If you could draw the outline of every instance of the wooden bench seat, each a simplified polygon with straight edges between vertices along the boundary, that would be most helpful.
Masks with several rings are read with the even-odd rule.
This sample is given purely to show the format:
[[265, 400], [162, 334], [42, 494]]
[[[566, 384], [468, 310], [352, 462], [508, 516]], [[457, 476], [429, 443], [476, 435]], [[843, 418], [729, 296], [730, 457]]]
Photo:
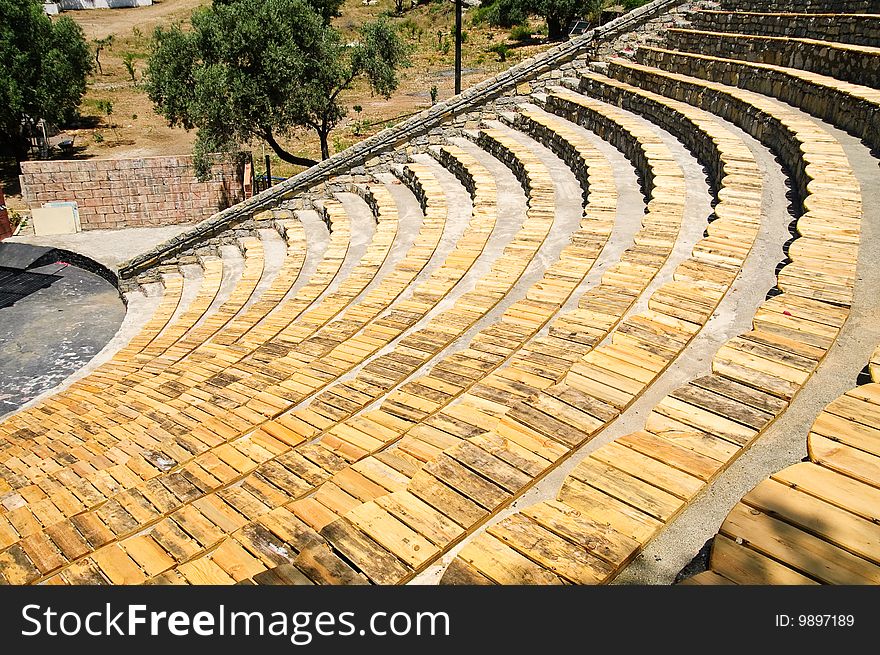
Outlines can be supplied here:
[[772, 475], [746, 494], [729, 513], [712, 542], [707, 570], [684, 580], [683, 584], [875, 584], [880, 583], [880, 551], [877, 546], [880, 497], [880, 385], [873, 382], [848, 391], [827, 406], [815, 420], [807, 439], [809, 460], [788, 467]]
[[[688, 383], [661, 400], [650, 413], [643, 431], [621, 437], [591, 453], [568, 475], [553, 503], [562, 503], [569, 518], [553, 533], [571, 543], [581, 544], [608, 566], [596, 581], [606, 582], [614, 578], [666, 524], [672, 520], [782, 412], [822, 359], [849, 314], [843, 296], [831, 303], [795, 288], [766, 301], [756, 314], [755, 329], [728, 341], [713, 357], [712, 374]], [[812, 179], [835, 178], [845, 183], [844, 192], [858, 194], [858, 184], [850, 171], [844, 151], [820, 127], [791, 114], [788, 108], [755, 94], [744, 95], [718, 84], [693, 82], [693, 88], [719, 91], [712, 106], [718, 113], [727, 113], [719, 98], [732, 97], [759, 107], [776, 121], [789, 126], [788, 137], [801, 144], [796, 155], [807, 160], [808, 166], [788, 160], [789, 171], [810, 169]], [[550, 506], [549, 502], [520, 510], [468, 543], [458, 556], [461, 563], [452, 568], [448, 582], [468, 579], [463, 574], [472, 570], [491, 581], [493, 569], [481, 571], [480, 559], [483, 549], [496, 549], [499, 533], [506, 546], [536, 561], [525, 546], [532, 543], [503, 531], [506, 527]], [[811, 185], [802, 180], [794, 182], [816, 194], [834, 194], [831, 185]], [[773, 142], [769, 132], [755, 130], [755, 134], [782, 153], [793, 152]], [[841, 216], [857, 225], [861, 210], [851, 205]], [[609, 539], [628, 544], [612, 553], [601, 549]], [[832, 234], [827, 240], [857, 249], [848, 239], [838, 240]], [[681, 87], [664, 87], [649, 85], [678, 96]], [[802, 333], [818, 337], [806, 345], [796, 336]], [[786, 330], [773, 316], [792, 320]], [[741, 515], [752, 524], [761, 523], [747, 512]], [[553, 562], [553, 571], [560, 571], [566, 562]], [[586, 88], [596, 89], [590, 80], [583, 81]], [[825, 264], [813, 262], [817, 274]], [[802, 342], [798, 354], [789, 347]], [[738, 566], [757, 566], [739, 559]], [[706, 582], [718, 581], [717, 576], [706, 576]], [[584, 580], [567, 577], [568, 582], [579, 583]], [[653, 72], [643, 71], [645, 81]], [[620, 62], [621, 71], [631, 65]]]

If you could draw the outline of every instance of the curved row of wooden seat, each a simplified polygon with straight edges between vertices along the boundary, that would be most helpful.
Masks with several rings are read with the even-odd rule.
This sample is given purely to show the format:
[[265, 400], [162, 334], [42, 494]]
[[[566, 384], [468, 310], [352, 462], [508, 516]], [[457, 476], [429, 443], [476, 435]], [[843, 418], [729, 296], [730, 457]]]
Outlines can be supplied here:
[[833, 41], [875, 47], [880, 46], [880, 14], [797, 13], [766, 13], [742, 11], [701, 10], [689, 13], [688, 18], [693, 29], [712, 32], [728, 32], [761, 35], [782, 36]]
[[[589, 414], [603, 411], [601, 401], [568, 389], [564, 399], [578, 404], [583, 413], [578, 418], [578, 409], [548, 394], [530, 417], [522, 410], [505, 428], [503, 420], [501, 429], [460, 440], [426, 465], [411, 478], [406, 490], [387, 493], [352, 509], [344, 517], [326, 525], [321, 531], [321, 542], [299, 524], [299, 542], [286, 539], [276, 523], [266, 520], [262, 530], [274, 530], [275, 537], [299, 553], [293, 562], [300, 573], [316, 582], [352, 582], [369, 579], [375, 582], [396, 582], [405, 580], [461, 537], [474, 521], [484, 518], [488, 509], [528, 481], [530, 475], [538, 475], [554, 459], [564, 455], [567, 445], [554, 441], [550, 434], [572, 435], [573, 428], [560, 429], [564, 420], [579, 420], [582, 440], [601, 421]], [[588, 411], [582, 411], [587, 400], [591, 401]], [[614, 113], [610, 106], [602, 114]], [[349, 566], [343, 568], [341, 554]]]
[[[504, 254], [494, 264], [493, 271], [477, 284], [477, 288], [461, 297], [455, 304], [452, 310], [442, 313], [434, 323], [429, 323], [424, 334], [438, 334], [443, 326], [459, 324], [465, 327], [481, 316], [504, 296], [526, 268], [548, 232], [553, 222], [553, 212], [535, 213], [505, 250]], [[321, 395], [306, 409], [294, 413], [294, 420], [314, 419], [317, 403], [321, 402]], [[442, 339], [433, 338], [436, 342], [429, 350], [438, 350], [450, 342], [454, 335], [447, 335]], [[329, 449], [318, 461], [331, 466], [334, 455]], [[296, 470], [295, 461], [285, 457], [283, 453], [277, 453], [277, 461], [286, 463]], [[244, 487], [252, 491], [260, 478], [249, 478]], [[424, 293], [417, 291], [413, 298], [425, 300]], [[400, 379], [406, 376], [405, 372], [394, 371]], [[410, 354], [417, 352], [412, 347], [404, 346]], [[264, 482], [262, 486], [256, 486], [259, 491], [267, 487]], [[435, 280], [430, 288], [434, 290], [438, 284]], [[426, 343], [423, 339], [420, 348], [425, 349]], [[421, 357], [430, 356], [430, 352], [424, 352]], [[403, 354], [403, 350], [398, 349], [398, 358]], [[372, 361], [363, 371], [367, 370], [373, 365]], [[445, 277], [446, 273], [441, 271], [440, 276]], [[301, 457], [300, 461], [310, 461]]]
[[876, 119], [880, 108], [880, 90], [803, 70], [737, 60], [642, 46], [637, 52], [637, 60], [643, 64], [744, 89], [777, 98], [862, 138], [872, 148], [880, 147], [880, 122]]
[[[151, 412], [142, 412], [138, 418], [140, 422], [135, 426], [127, 426], [129, 430], [118, 430], [107, 435], [97, 434], [90, 434], [81, 447], [88, 458], [99, 457], [110, 448], [114, 448], [124, 456], [127, 450], [143, 450], [154, 458], [161, 458], [167, 461], [167, 454], [161, 455], [161, 446], [170, 441], [169, 446], [182, 453], [187, 450], [173, 442], [175, 437], [180, 437], [183, 432], [165, 432], [169, 437], [157, 439], [154, 434], [161, 435], [165, 428], [164, 419], [172, 414], [178, 425], [182, 419], [186, 433], [194, 433], [201, 436], [206, 433], [205, 420], [199, 426], [199, 419], [217, 419], [215, 423], [227, 432], [234, 423], [228, 416], [224, 416], [218, 403], [214, 403], [215, 416], [206, 416], [197, 414], [178, 397], [175, 402], [157, 403], [148, 397], [145, 400], [147, 405], [152, 405]], [[384, 205], [388, 216], [382, 219], [372, 244], [351, 274], [357, 279], [346, 290], [336, 289], [344, 297], [352, 297], [368, 283], [368, 276], [376, 271], [388, 253], [397, 228], [396, 207], [388, 196]], [[135, 454], [124, 463], [134, 470], [145, 465], [149, 467], [143, 457]], [[328, 212], [343, 212], [342, 206], [334, 201], [328, 201], [325, 205]], [[208, 443], [215, 445], [223, 441], [218, 434], [213, 434]], [[150, 425], [152, 418], [154, 423], [158, 423], [162, 429], [158, 431]], [[193, 401], [200, 401], [204, 399], [192, 394]], [[140, 471], [150, 478], [150, 471], [144, 471], [142, 467]], [[382, 222], [387, 222], [390, 227], [382, 229]], [[386, 194], [384, 187], [376, 187]], [[72, 462], [67, 461], [68, 466], [63, 468], [70, 468]], [[126, 448], [124, 444], [135, 443]], [[120, 450], [120, 442], [124, 447]], [[40, 473], [38, 469], [33, 473]], [[185, 413], [189, 408], [189, 414]]]
[[[826, 354], [847, 317], [853, 289], [838, 289], [833, 281], [831, 294], [820, 293], [826, 262], [815, 258], [800, 258], [796, 246], [809, 235], [796, 239], [789, 251], [792, 262], [779, 273], [782, 294], [765, 301], [756, 312], [751, 331], [727, 341], [712, 358], [712, 374], [695, 380], [670, 393], [653, 408], [643, 430], [621, 437], [591, 453], [566, 477], [556, 499], [524, 508], [494, 525], [463, 548], [444, 576], [446, 582], [575, 582], [602, 583], [610, 580], [784, 410]], [[838, 224], [825, 232], [825, 243], [856, 257], [861, 213], [859, 184], [840, 145], [822, 128], [779, 103], [748, 92], [678, 76], [660, 81], [665, 74], [620, 61], [609, 68], [613, 74], [695, 105], [703, 104], [734, 122], [775, 151], [795, 177], [806, 211], [796, 223], [801, 233], [812, 234], [805, 226], [815, 219], [814, 229], [822, 225], [820, 208], [837, 205]], [[815, 274], [816, 285], [784, 287], [781, 276], [789, 266], [798, 266], [806, 275]], [[589, 80], [583, 80], [586, 88], [597, 90]], [[832, 295], [832, 302], [813, 298]]]
[[[476, 220], [472, 222], [471, 228], [459, 244], [459, 248], [449, 256], [448, 265], [440, 268], [432, 279], [433, 287], [425, 286], [425, 293], [440, 286], [446, 289], [452, 288], [480, 254], [486, 241], [494, 228], [496, 216], [494, 210], [488, 211], [482, 206], [478, 206]], [[402, 278], [398, 274], [398, 285], [405, 286], [427, 262], [442, 232], [446, 213], [445, 206], [441, 206], [439, 212], [434, 212], [430, 221], [425, 224], [420, 237], [421, 242], [417, 241], [412, 250], [423, 260], [419, 266], [414, 266], [412, 262], [401, 267], [408, 277]], [[365, 332], [365, 338], [370, 339], [373, 344], [380, 343], [379, 338], [387, 338], [385, 334], [377, 331], [373, 336]], [[261, 439], [258, 434], [250, 450], [258, 449], [257, 462], [261, 454], [269, 453], [255, 445]], [[228, 458], [238, 451], [228, 448], [224, 455]], [[266, 434], [263, 442], [280, 443]], [[493, 184], [490, 176], [486, 175], [482, 182], [486, 184]], [[155, 486], [162, 487], [158, 480], [151, 480]], [[236, 444], [247, 451], [245, 442]], [[426, 169], [421, 172], [429, 177], [431, 172]], [[202, 470], [199, 466], [194, 465], [195, 470]], [[214, 461], [219, 461], [216, 456], [212, 454]], [[239, 455], [238, 462], [244, 457]], [[223, 442], [214, 442], [213, 446]]]
[[845, 81], [872, 86], [880, 86], [880, 48], [840, 42], [801, 38], [729, 33], [673, 28], [664, 32], [669, 48], [713, 55], [725, 55], [740, 59], [817, 72]]
[[807, 438], [808, 459], [777, 472], [748, 492], [729, 513], [712, 542], [707, 570], [685, 580], [683, 584], [880, 584], [880, 419], [880, 386], [876, 380], [848, 391], [824, 408], [814, 422]]
[[[229, 576], [212, 563], [215, 557], [222, 559], [229, 552], [238, 552], [238, 560], [245, 564], [250, 560], [239, 553], [242, 547], [263, 552], [266, 564], [271, 564], [272, 552], [266, 541], [254, 535], [264, 533], [263, 522], [278, 523], [280, 515], [292, 519], [295, 524], [317, 527], [336, 517], [333, 508], [342, 512], [347, 502], [356, 501], [372, 488], [387, 492], [414, 470], [421, 461], [401, 450], [391, 452], [384, 450], [375, 457], [360, 458], [369, 452], [363, 446], [386, 448], [391, 442], [391, 435], [385, 434], [368, 444], [369, 437], [354, 426], [364, 427], [376, 413], [369, 412], [353, 421], [346, 421], [342, 430], [334, 428], [316, 444], [347, 456], [349, 460], [359, 459], [351, 468], [338, 472], [314, 498], [297, 500], [297, 494], [290, 494], [287, 504], [262, 498], [270, 510], [242, 527], [233, 534], [234, 541], [225, 542], [207, 557], [189, 561], [177, 569], [183, 577], [174, 572], [163, 575], [163, 579], [197, 581], [206, 569], [216, 571], [214, 581], [229, 580]], [[573, 235], [571, 245], [564, 249], [559, 260], [547, 270], [543, 279], [531, 287], [525, 298], [508, 307], [499, 323], [481, 332], [473, 339], [471, 349], [460, 352], [480, 367], [490, 360], [496, 367], [500, 362], [487, 359], [487, 355], [498, 355], [502, 361], [549, 320], [551, 307], [560, 308], [586, 274], [596, 257], [610, 229], [615, 208], [615, 196], [612, 173], [606, 163], [599, 171], [594, 164], [588, 183], [597, 204], [591, 209], [588, 204], [580, 229]], [[409, 382], [386, 398], [378, 412], [408, 418], [410, 423], [454, 398], [453, 390], [459, 395], [474, 383], [470, 380], [456, 387], [445, 379], [435, 364], [432, 374]], [[522, 152], [511, 165], [524, 173], [536, 166], [534, 161], [524, 163]], [[531, 176], [523, 184], [532, 190], [532, 207], [541, 208], [540, 197], [534, 193], [536, 177]], [[316, 467], [301, 483], [306, 489], [321, 479]], [[273, 475], [262, 476], [260, 468], [243, 483], [247, 485]], [[324, 459], [308, 448], [300, 451], [314, 463]], [[493, 151], [499, 146], [487, 144], [488, 133], [481, 140]], [[549, 182], [544, 175], [537, 178], [545, 186]], [[581, 137], [578, 141], [584, 148], [588, 145]], [[589, 249], [585, 249], [586, 239], [591, 239]], [[450, 371], [454, 365], [451, 361], [445, 370]], [[546, 296], [553, 288], [552, 300]], [[507, 139], [508, 148], [515, 144]], [[424, 405], [431, 399], [435, 405]]]
[[278, 314], [282, 313], [286, 306], [285, 299], [293, 294], [305, 263], [307, 241], [304, 227], [301, 221], [285, 217], [276, 210], [263, 213], [267, 216], [256, 215], [255, 219], [273, 222], [287, 240], [287, 254], [280, 269], [269, 287], [259, 295], [259, 299], [209, 341], [224, 347], [251, 339], [257, 343], [264, 343], [280, 330], [282, 326], [288, 324], [289, 317], [274, 316], [275, 322], [269, 322], [266, 317], [274, 312]]
[[[209, 309], [208, 305], [216, 296], [220, 272], [209, 270], [201, 289], [208, 287], [171, 325], [163, 324], [163, 331], [144, 349], [133, 353], [134, 341], [121, 350], [112, 360], [66, 390], [50, 398], [40, 405], [15, 415], [1, 425], [5, 435], [13, 434], [28, 419], [49, 417], [53, 420], [72, 418], [73, 424], [83, 427], [88, 419], [88, 410], [93, 408], [98, 412], [109, 412], [108, 406], [100, 401], [112, 402], [137, 379], [155, 380], [155, 371], [151, 366], [174, 352], [176, 357], [191, 351], [201, 339], [208, 338], [252, 295], [255, 277], [259, 275], [263, 265], [262, 249], [256, 240], [247, 240], [248, 254], [244, 274], [230, 296], [217, 310], [219, 316], [208, 317], [196, 330], [189, 329], [205, 316]], [[300, 250], [304, 243], [304, 232], [298, 222], [290, 221], [291, 226], [296, 225], [290, 232], [289, 251]], [[163, 314], [161, 307], [144, 329], [149, 329]], [[211, 267], [215, 258], [208, 258], [205, 266]], [[43, 425], [43, 431], [52, 425]], [[298, 255], [291, 258], [296, 262]]]
[[[789, 171], [796, 193], [804, 211], [796, 223], [798, 239], [788, 246], [789, 263], [778, 274], [778, 288], [820, 301], [850, 305], [856, 273], [857, 247], [860, 237], [861, 193], [848, 164], [837, 174], [824, 155], [824, 149], [829, 151], [831, 161], [840, 156], [840, 147], [836, 139], [797, 112], [765, 96], [740, 89], [615, 59], [610, 65], [609, 72], [619, 79], [680, 99], [689, 99], [762, 138], [778, 151]], [[800, 128], [809, 133], [818, 129], [809, 146], [802, 146], [796, 137]]]

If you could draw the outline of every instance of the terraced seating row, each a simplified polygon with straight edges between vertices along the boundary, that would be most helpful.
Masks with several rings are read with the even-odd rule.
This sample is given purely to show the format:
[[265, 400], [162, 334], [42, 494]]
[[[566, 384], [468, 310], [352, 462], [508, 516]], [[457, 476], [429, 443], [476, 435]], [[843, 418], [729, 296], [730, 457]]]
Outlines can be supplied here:
[[[827, 279], [828, 260], [800, 255], [803, 240], [814, 238], [854, 262], [857, 254], [861, 209], [859, 184], [840, 145], [825, 130], [785, 106], [740, 90], [657, 72], [635, 65], [613, 62], [610, 70], [619, 78], [633, 80], [695, 105], [703, 104], [731, 119], [777, 152], [794, 177], [806, 210], [796, 223], [801, 236], [789, 248], [790, 263], [779, 272], [780, 294], [764, 302], [755, 314], [753, 330], [730, 340], [714, 355], [711, 375], [696, 379], [673, 392], [654, 407], [643, 430], [621, 437], [589, 454], [566, 478], [555, 500], [524, 508], [494, 525], [463, 548], [444, 576], [445, 582], [608, 582], [784, 410], [826, 354], [848, 315], [853, 282], [843, 285]], [[787, 285], [786, 271], [796, 266], [801, 280], [813, 276], [810, 284]], [[835, 205], [837, 221], [821, 219]], [[590, 78], [581, 83], [592, 91], [599, 90]]]
[[660, 48], [642, 47], [636, 53], [638, 63], [749, 90], [777, 98], [862, 138], [872, 148], [880, 147], [880, 125], [877, 118], [880, 107], [880, 91], [870, 87], [838, 80], [829, 76], [802, 70], [670, 50]]
[[664, 33], [669, 48], [711, 55], [723, 56], [792, 68], [796, 68], [831, 76], [841, 80], [875, 87], [880, 86], [880, 48], [853, 44], [802, 38], [714, 32], [688, 29], [672, 28]]
[[[501, 438], [489, 433], [459, 441], [411, 477], [406, 490], [382, 495], [349, 511], [344, 517], [326, 525], [320, 533], [349, 563], [354, 562], [361, 572], [340, 566], [342, 560], [316, 539], [316, 535], [299, 524], [299, 542], [287, 540], [278, 526], [267, 520], [262, 531], [274, 529], [276, 546], [279, 538], [291, 554], [299, 552], [294, 562], [301, 572], [316, 581], [349, 582], [364, 578], [360, 572], [377, 583], [409, 578], [415, 571], [461, 537], [463, 529], [486, 514], [486, 508], [504, 500], [511, 491], [545, 468], [550, 460], [566, 452], [566, 446], [554, 442], [549, 433], [559, 434], [564, 421], [577, 417], [578, 409], [556, 399], [557, 405], [551, 408], [545, 400], [541, 408], [553, 414], [539, 413], [543, 422], [540, 426], [533, 420], [530, 427], [515, 420], [508, 424], [518, 429], [498, 433]], [[586, 438], [589, 433], [583, 421], [590, 415], [585, 412], [581, 415], [579, 439]], [[568, 401], [582, 401], [590, 397], [569, 390]], [[602, 401], [590, 399], [592, 412], [601, 411]], [[289, 516], [280, 522], [289, 527], [293, 525]], [[661, 160], [664, 172], [671, 167], [670, 162]], [[650, 131], [644, 130], [645, 139], [656, 138]], [[606, 115], [614, 112], [609, 106], [601, 111]], [[565, 434], [573, 434], [570, 426]]]
[[683, 584], [880, 584], [880, 554], [878, 534], [880, 519], [880, 386], [876, 375], [873, 382], [851, 389], [828, 405], [816, 419], [807, 438], [808, 460], [785, 468], [763, 481], [741, 499], [727, 517], [712, 542], [708, 570], [685, 580]]
[[[591, 210], [588, 204], [582, 225], [556, 263], [549, 268], [542, 281], [532, 286], [524, 300], [517, 301], [506, 310], [500, 323], [478, 334], [472, 342], [471, 358], [480, 357], [475, 363], [484, 367], [487, 353], [510, 356], [529, 334], [533, 334], [548, 320], [551, 312], [537, 318], [535, 310], [540, 308], [531, 297], [533, 292], [548, 293], [548, 283], [555, 282], [553, 299], [543, 299], [541, 307], [559, 309], [589, 269], [605, 237], [595, 235], [595, 229], [606, 234], [610, 231], [611, 221], [608, 212], [614, 210], [613, 197], [606, 196], [613, 187], [610, 169], [605, 165], [604, 171], [593, 170], [588, 183], [598, 205]], [[348, 494], [354, 484], [362, 490], [377, 489], [387, 492], [387, 485], [399, 484], [401, 477], [414, 470], [419, 461], [401, 449], [393, 452], [384, 451], [376, 457], [362, 459], [350, 469], [345, 469], [323, 486], [314, 499], [295, 500], [283, 507], [281, 503], [263, 500], [272, 510], [259, 517], [256, 521], [275, 521], [280, 513], [290, 517], [300, 516], [312, 526], [322, 525], [335, 515], [331, 506], [341, 512], [345, 504], [359, 498]], [[260, 548], [271, 558], [271, 548], [264, 539], [254, 536], [265, 531], [261, 523], [252, 521], [234, 533], [235, 541], [225, 543], [209, 557], [190, 561], [178, 569], [191, 582], [194, 578], [194, 567], [199, 571], [217, 568], [212, 562], [217, 553], [238, 553], [238, 560], [246, 565], [249, 558], [241, 559], [241, 542], [252, 550]], [[441, 406], [453, 398], [452, 393], [440, 394], [422, 377], [409, 384], [388, 396], [379, 411], [414, 421], [419, 415], [413, 416], [417, 406], [408, 394], [425, 403], [430, 398]], [[331, 430], [332, 439], [325, 434], [318, 444], [336, 450], [351, 459], [368, 452], [343, 439], [347, 436], [363, 446], [367, 435], [350, 426], [347, 430]], [[301, 483], [305, 488], [321, 479], [318, 466]], [[532, 207], [540, 206], [535, 197], [535, 177], [531, 176], [523, 183], [532, 189]], [[300, 451], [313, 462], [327, 461], [307, 448]], [[527, 171], [535, 166], [534, 159], [512, 167]], [[584, 252], [584, 243], [587, 237], [597, 241], [588, 252]], [[373, 447], [389, 445], [390, 439], [384, 442], [373, 439]], [[484, 133], [483, 141], [497, 151], [498, 145], [490, 145]], [[217, 582], [228, 575], [218, 572]], [[434, 378], [433, 382], [443, 384], [442, 378]], [[524, 153], [519, 153], [519, 161], [525, 160]], [[175, 578], [170, 574], [165, 574], [162, 579]], [[348, 420], [347, 425], [363, 425]], [[406, 407], [405, 414], [395, 407]], [[353, 433], [360, 434], [360, 438], [349, 436]], [[348, 446], [339, 450], [338, 443]], [[436, 365], [431, 375], [438, 374]], [[371, 412], [361, 418], [369, 419]]]
[[701, 10], [687, 14], [692, 28], [702, 31], [739, 33], [770, 36], [786, 36], [790, 37], [833, 41], [875, 47], [880, 46], [880, 16], [869, 14], [846, 14], [824, 13], [801, 14], [797, 13], [766, 13], [742, 11]]
[[[259, 294], [259, 299], [251, 305], [213, 337], [211, 341], [220, 345], [231, 345], [242, 340], [248, 334], [257, 331], [250, 335], [261, 343], [277, 333], [278, 327], [261, 325], [267, 315], [276, 310], [280, 313], [284, 299], [291, 292], [300, 276], [306, 257], [306, 236], [304, 227], [300, 221], [287, 218], [284, 211], [275, 210], [264, 212], [254, 217], [258, 220], [273, 221], [278, 227], [287, 241], [287, 252], [281, 267], [273, 279], [270, 286]], [[259, 336], [259, 329], [268, 330], [264, 336]]]
[[[789, 169], [793, 184], [805, 211], [796, 224], [800, 238], [789, 246], [788, 255], [793, 262], [780, 271], [778, 287], [813, 299], [846, 305], [850, 303], [856, 274], [857, 246], [860, 238], [861, 194], [848, 163], [837, 175], [833, 165], [841, 154], [838, 142], [809, 119], [764, 96], [739, 89], [614, 59], [608, 70], [615, 77], [660, 93], [702, 105], [761, 138], [775, 151]], [[801, 128], [812, 142], [809, 153], [803, 154], [798, 135]], [[821, 167], [822, 181], [810, 168], [811, 163]], [[823, 157], [825, 149], [830, 153], [828, 158]]]
[[[481, 281], [475, 290], [467, 293], [458, 300], [452, 310], [442, 313], [435, 322], [429, 323], [428, 328], [432, 333], [437, 333], [439, 328], [445, 325], [461, 324], [465, 327], [481, 316], [503, 297], [524, 271], [546, 236], [553, 222], [553, 211], [543, 211], [534, 213], [511, 244], [505, 249], [505, 253], [494, 263], [492, 272]], [[310, 417], [303, 412], [315, 412], [314, 408], [321, 400], [320, 395], [317, 400], [312, 402], [309, 409], [295, 412], [299, 417]], [[326, 453], [321, 460], [325, 465], [332, 464], [333, 453]], [[443, 342], [439, 342], [432, 347], [438, 350], [450, 342], [451, 338], [447, 336]], [[406, 375], [398, 370], [393, 373], [402, 379]], [[375, 363], [371, 362], [363, 371], [368, 371]], [[282, 462], [286, 461], [283, 453], [279, 453]], [[418, 290], [414, 298], [420, 297]], [[410, 352], [416, 352], [410, 348]]]
[[[155, 448], [163, 443], [148, 433], [149, 423], [148, 419], [155, 415], [156, 411], [151, 411], [149, 415], [142, 414], [138, 417], [142, 422], [137, 425], [134, 429], [124, 430], [117, 430], [116, 434], [110, 433], [109, 435], [90, 435], [89, 439], [85, 440], [85, 444], [98, 444], [104, 448], [96, 454], [93, 450], [86, 450], [85, 452], [89, 458], [101, 457], [105, 449], [116, 447], [118, 452], [124, 456], [125, 452], [118, 449], [118, 443], [130, 443], [128, 440], [139, 437], [142, 438], [140, 449], [155, 459], [167, 462], [168, 454], [162, 454], [162, 450], [149, 450], [150, 447]], [[388, 222], [392, 225], [384, 233], [380, 233], [381, 225], [374, 240], [374, 250], [372, 254], [369, 249], [360, 264], [366, 269], [360, 272], [357, 281], [353, 284], [362, 286], [365, 284], [364, 278], [366, 278], [370, 271], [375, 271], [378, 265], [376, 261], [382, 261], [390, 248], [390, 243], [396, 230], [396, 208], [389, 197], [386, 202], [387, 210], [389, 215]], [[133, 457], [127, 458], [126, 465], [130, 465], [131, 469], [136, 470], [140, 467], [146, 466], [150, 466], [142, 456], [136, 454], [138, 450], [137, 441], [134, 446], [128, 446], [129, 450], [133, 447], [136, 449]], [[197, 421], [198, 414], [196, 420], [192, 418], [183, 417], [189, 425], [189, 429], [199, 428], [194, 431], [203, 436], [206, 433], [204, 424], [200, 429]], [[222, 419], [217, 422], [221, 429], [229, 430], [228, 424], [233, 424], [230, 420], [223, 421], [221, 415], [214, 418]], [[150, 397], [145, 397], [144, 402], [149, 406], [154, 407], [162, 405], [153, 401]], [[216, 444], [223, 441], [216, 434], [212, 434], [210, 443]], [[57, 464], [52, 468], [63, 468], [69, 471], [73, 462], [69, 461], [65, 461], [66, 467], [58, 467]], [[41, 470], [37, 468], [32, 472], [38, 476]], [[108, 436], [117, 437], [108, 444]], [[171, 414], [172, 410], [170, 407], [165, 410], [167, 414]], [[173, 444], [173, 436], [166, 432], [170, 438], [170, 440]], [[173, 445], [170, 447], [180, 449], [180, 446]], [[357, 266], [353, 272], [358, 273]], [[103, 443], [99, 438], [104, 436]], [[149, 471], [145, 476], [150, 477]], [[136, 429], [145, 426], [140, 430]], [[147, 443], [142, 443], [144, 439]], [[203, 446], [207, 449], [207, 444]], [[143, 467], [139, 469], [143, 472]], [[377, 187], [380, 189], [385, 190], [381, 187]], [[106, 465], [102, 467], [106, 469]]]

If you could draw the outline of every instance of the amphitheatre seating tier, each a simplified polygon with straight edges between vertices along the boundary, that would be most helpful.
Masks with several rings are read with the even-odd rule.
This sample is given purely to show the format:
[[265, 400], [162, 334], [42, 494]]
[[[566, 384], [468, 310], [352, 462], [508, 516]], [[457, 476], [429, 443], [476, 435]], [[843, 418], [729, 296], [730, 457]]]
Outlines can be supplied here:
[[849, 390], [825, 407], [814, 422], [807, 438], [808, 460], [778, 471], [749, 491], [729, 513], [712, 542], [708, 570], [685, 580], [683, 584], [880, 584], [880, 550], [878, 546], [880, 511], [880, 385], [873, 382]]
[[[671, 520], [784, 410], [821, 361], [847, 317], [852, 295], [852, 280], [830, 293], [832, 303], [816, 297], [826, 295], [824, 284], [783, 286], [782, 275], [792, 265], [821, 280], [826, 261], [795, 259], [779, 273], [781, 294], [766, 301], [757, 311], [753, 330], [730, 340], [714, 355], [711, 375], [696, 379], [665, 397], [653, 408], [643, 430], [621, 437], [593, 451], [566, 477], [555, 499], [524, 508], [488, 528], [462, 549], [444, 576], [447, 583], [540, 583], [548, 580], [571, 583], [603, 583], [612, 580]], [[699, 103], [736, 122], [779, 154], [790, 171], [809, 171], [810, 182], [800, 181], [806, 213], [841, 194], [840, 219], [857, 233], [861, 216], [860, 189], [841, 147], [828, 133], [780, 104], [716, 84], [696, 81], [623, 62], [613, 62], [608, 70], [617, 77], [679, 100], [676, 108], [689, 113]], [[589, 75], [581, 79], [581, 90], [608, 99], [622, 100], [621, 87]], [[769, 319], [772, 315], [788, 317], [798, 333], [823, 337], [807, 347], [790, 337], [790, 326], [779, 332]], [[857, 255], [858, 239], [832, 228], [824, 238]], [[749, 109], [761, 109], [765, 127], [775, 122], [786, 131], [776, 137], [747, 118]], [[739, 112], [727, 112], [727, 103], [740, 102]], [[799, 147], [781, 147], [778, 138], [790, 140]]]
[[642, 47], [637, 53], [639, 63], [744, 89], [776, 98], [864, 139], [871, 148], [880, 147], [880, 127], [877, 116], [880, 105], [880, 90], [797, 69], [656, 48]]
[[692, 28], [703, 31], [736, 33], [824, 40], [874, 47], [880, 46], [880, 15], [875, 14], [789, 13], [767, 13], [740, 11], [701, 10], [692, 12], [688, 16]]
[[[223, 234], [192, 263], [155, 268], [155, 311], [130, 341], [84, 377], [0, 422], [0, 584], [396, 584], [410, 582], [461, 544], [441, 578], [443, 584], [593, 584], [610, 582], [786, 410], [833, 348], [855, 302], [863, 193], [844, 146], [820, 120], [879, 147], [880, 5], [877, 0], [725, 0], [674, 16], [628, 59], [589, 63], [582, 57], [505, 98], [399, 149], [382, 164], [345, 172], [287, 203], [247, 218], [252, 231]], [[708, 569], [687, 584], [880, 583], [877, 512], [880, 495], [880, 347], [868, 360], [869, 383], [844, 393], [820, 412], [807, 437], [809, 460], [773, 473], [733, 507], [713, 541]], [[790, 183], [791, 238], [766, 299], [743, 310], [740, 290], [754, 273], [753, 247], [768, 225], [777, 182], [764, 171], [768, 153], [777, 157]], [[600, 434], [620, 417], [636, 417], [651, 398], [643, 428], [609, 441]], [[723, 309], [753, 312], [750, 329], [729, 339]], [[707, 347], [718, 329], [726, 335], [699, 373], [687, 353]], [[574, 456], [561, 483], [548, 475]]]
[[832, 76], [840, 80], [876, 87], [880, 86], [880, 48], [853, 44], [802, 38], [765, 36], [745, 34], [714, 32], [673, 28], [666, 32], [668, 47], [675, 49], [800, 69]]

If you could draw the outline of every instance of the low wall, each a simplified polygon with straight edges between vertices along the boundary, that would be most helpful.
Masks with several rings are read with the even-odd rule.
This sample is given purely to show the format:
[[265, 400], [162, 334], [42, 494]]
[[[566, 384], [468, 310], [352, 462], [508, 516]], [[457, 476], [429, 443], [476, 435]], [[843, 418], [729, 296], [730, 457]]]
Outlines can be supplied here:
[[198, 222], [243, 199], [240, 166], [230, 161], [218, 161], [214, 164], [209, 181], [201, 182], [195, 176], [191, 156], [166, 156], [135, 159], [106, 159], [51, 161], [32, 161], [22, 163], [21, 187], [25, 200], [31, 208], [39, 208], [43, 203], [57, 201], [77, 201], [82, 230], [161, 226]]
[[834, 41], [874, 47], [880, 46], [880, 15], [812, 14], [779, 14], [710, 12], [694, 12], [690, 17], [693, 28], [701, 30], [805, 38]]

